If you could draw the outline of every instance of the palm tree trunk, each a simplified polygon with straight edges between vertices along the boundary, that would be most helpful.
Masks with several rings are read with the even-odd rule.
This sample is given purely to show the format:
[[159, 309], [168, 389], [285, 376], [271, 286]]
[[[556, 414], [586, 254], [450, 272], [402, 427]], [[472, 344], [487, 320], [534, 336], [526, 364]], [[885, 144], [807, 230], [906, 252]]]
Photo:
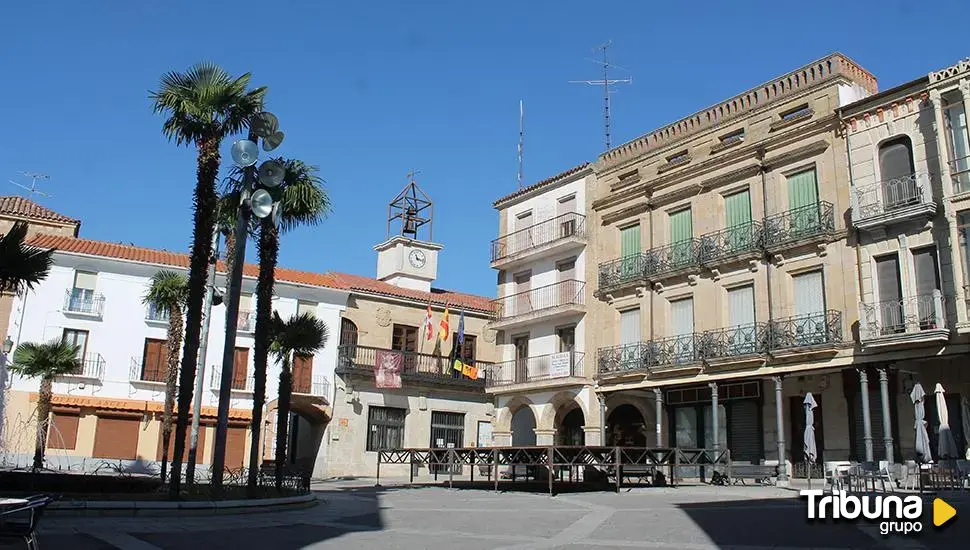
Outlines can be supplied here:
[[269, 327], [272, 321], [272, 297], [274, 282], [274, 274], [278, 259], [279, 243], [278, 230], [269, 217], [260, 221], [260, 230], [258, 251], [259, 257], [259, 272], [256, 292], [257, 296], [256, 321], [254, 336], [254, 386], [249, 467], [247, 483], [247, 490], [250, 496], [255, 496], [258, 480], [258, 472], [261, 455], [259, 447], [261, 439], [262, 415], [266, 392], [268, 358], [270, 338]]
[[280, 377], [277, 416], [276, 448], [275, 459], [275, 477], [276, 487], [279, 492], [282, 488], [283, 477], [287, 453], [288, 421], [290, 414], [290, 401], [292, 389], [292, 375], [290, 369], [290, 355], [288, 352], [283, 361]]
[[181, 364], [178, 398], [178, 408], [173, 461], [171, 474], [170, 493], [171, 498], [178, 498], [181, 484], [181, 466], [185, 450], [185, 442], [193, 393], [200, 340], [203, 304], [206, 288], [208, 264], [212, 251], [212, 234], [214, 229], [217, 198], [215, 186], [220, 162], [219, 139], [214, 136], [198, 140], [197, 180], [194, 202], [195, 215], [186, 307], [186, 319], [184, 349]]
[[232, 272], [232, 267], [235, 260], [235, 232], [233, 228], [230, 228], [228, 232], [224, 234], [226, 246], [225, 257], [225, 273], [228, 274]]
[[46, 450], [48, 426], [51, 408], [53, 377], [46, 376], [42, 378], [39, 391], [37, 410], [37, 431], [35, 445], [35, 452], [33, 460], [33, 469], [37, 470], [43, 468]]
[[162, 423], [162, 450], [161, 481], [164, 485], [166, 479], [170, 444], [173, 427], [173, 413], [177, 388], [179, 360], [179, 354], [181, 350], [183, 324], [181, 307], [171, 307], [170, 312], [170, 318], [167, 336], [168, 358], [168, 368], [166, 378], [166, 389]]

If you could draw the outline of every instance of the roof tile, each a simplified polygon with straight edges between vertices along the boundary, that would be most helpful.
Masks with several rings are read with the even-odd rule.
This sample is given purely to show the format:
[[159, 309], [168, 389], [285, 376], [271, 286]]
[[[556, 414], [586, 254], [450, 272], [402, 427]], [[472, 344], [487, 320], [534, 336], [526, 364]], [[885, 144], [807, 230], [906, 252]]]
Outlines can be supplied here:
[[58, 222], [68, 224], [79, 224], [80, 221], [63, 215], [56, 212], [25, 198], [17, 196], [0, 196], [0, 215], [10, 215], [28, 218]]
[[530, 192], [534, 190], [556, 182], [562, 179], [575, 174], [590, 166], [590, 162], [585, 162], [553, 176], [513, 192], [494, 201], [493, 207], [498, 207], [502, 203]]

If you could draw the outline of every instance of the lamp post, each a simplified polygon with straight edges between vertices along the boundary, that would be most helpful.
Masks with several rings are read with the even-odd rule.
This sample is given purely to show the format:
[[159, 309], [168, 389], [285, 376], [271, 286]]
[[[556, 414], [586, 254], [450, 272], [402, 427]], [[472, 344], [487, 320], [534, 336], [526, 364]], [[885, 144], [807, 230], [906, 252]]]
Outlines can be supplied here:
[[235, 164], [243, 170], [243, 180], [235, 228], [235, 259], [228, 277], [225, 301], [226, 307], [226, 330], [222, 366], [216, 431], [212, 467], [212, 490], [216, 495], [221, 491], [224, 471], [230, 401], [232, 387], [239, 305], [243, 270], [245, 262], [245, 248], [251, 216], [263, 218], [271, 215], [274, 223], [278, 222], [280, 205], [269, 190], [279, 188], [286, 170], [280, 163], [272, 160], [264, 162], [257, 170], [258, 149], [257, 140], [262, 137], [264, 151], [272, 151], [282, 142], [283, 133], [278, 131], [278, 120], [270, 113], [262, 112], [251, 121], [248, 139], [236, 141], [232, 146], [231, 155]]

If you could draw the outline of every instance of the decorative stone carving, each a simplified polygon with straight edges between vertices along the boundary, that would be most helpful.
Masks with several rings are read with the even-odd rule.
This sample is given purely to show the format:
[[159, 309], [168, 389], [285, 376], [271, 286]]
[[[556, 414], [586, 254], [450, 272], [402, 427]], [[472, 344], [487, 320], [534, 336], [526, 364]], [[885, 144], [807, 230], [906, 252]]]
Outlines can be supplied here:
[[819, 257], [823, 257], [827, 255], [827, 253], [828, 243], [819, 243], [817, 246], [817, 252], [816, 252]]
[[657, 293], [661, 293], [664, 291], [664, 287], [662, 283], [658, 282], [654, 284], [654, 289]]
[[760, 264], [759, 260], [750, 260], [749, 263], [749, 271], [752, 272], [756, 272], [759, 270], [759, 266]]
[[379, 326], [384, 327], [388, 327], [391, 323], [391, 313], [389, 309], [383, 308], [379, 308], [376, 313], [376, 320]]
[[689, 286], [696, 286], [698, 283], [699, 277], [695, 274], [689, 274], [688, 277], [688, 282]]
[[784, 256], [785, 255], [778, 253], [780, 254], [774, 254], [772, 258], [772, 260], [775, 264], [776, 266], [780, 267], [784, 265], [786, 260]]
[[719, 269], [715, 268], [710, 268], [711, 273], [713, 282], [714, 281], [718, 281], [721, 279], [722, 275], [719, 270]]
[[483, 334], [484, 340], [488, 343], [494, 343], [496, 339], [496, 330], [486, 329]]

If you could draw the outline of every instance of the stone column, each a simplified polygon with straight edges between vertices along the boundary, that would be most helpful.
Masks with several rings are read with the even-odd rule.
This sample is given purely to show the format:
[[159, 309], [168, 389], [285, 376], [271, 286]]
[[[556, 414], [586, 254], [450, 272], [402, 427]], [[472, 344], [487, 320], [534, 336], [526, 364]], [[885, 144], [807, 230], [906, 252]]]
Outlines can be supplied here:
[[655, 400], [655, 404], [656, 430], [655, 428], [656, 439], [655, 444], [657, 448], [661, 448], [665, 447], [663, 441], [662, 428], [663, 406], [663, 394], [662, 389], [658, 388], [653, 389]]
[[554, 445], [555, 429], [535, 429], [534, 431], [536, 435], [536, 446], [550, 446]]
[[712, 382], [708, 384], [711, 390], [712, 420], [712, 431], [711, 429], [712, 437], [711, 448], [715, 449], [719, 448], [719, 419], [718, 388], [717, 384]]
[[583, 426], [584, 434], [584, 444], [590, 446], [599, 446], [603, 445], [601, 438], [600, 440], [601, 432], [601, 426]]
[[600, 445], [607, 445], [606, 426], [607, 421], [606, 410], [606, 397], [605, 393], [597, 393], [598, 403], [599, 401], [600, 423]]
[[776, 407], [776, 420], [777, 442], [778, 464], [778, 483], [788, 483], [787, 464], [785, 445], [784, 413], [783, 410], [783, 385], [781, 376], [776, 376], [771, 378], [774, 383]]
[[511, 431], [493, 431], [493, 445], [499, 447], [507, 446], [511, 446], [512, 442], [512, 435]]
[[858, 369], [860, 384], [860, 391], [863, 420], [863, 435], [865, 450], [865, 461], [869, 462], [873, 461], [873, 446], [871, 424], [871, 416], [869, 400], [868, 379], [865, 369]]
[[883, 441], [886, 459], [891, 465], [894, 461], [890, 400], [889, 375], [887, 368], [879, 368], [879, 374], [882, 409], [882, 422], [884, 437]]

